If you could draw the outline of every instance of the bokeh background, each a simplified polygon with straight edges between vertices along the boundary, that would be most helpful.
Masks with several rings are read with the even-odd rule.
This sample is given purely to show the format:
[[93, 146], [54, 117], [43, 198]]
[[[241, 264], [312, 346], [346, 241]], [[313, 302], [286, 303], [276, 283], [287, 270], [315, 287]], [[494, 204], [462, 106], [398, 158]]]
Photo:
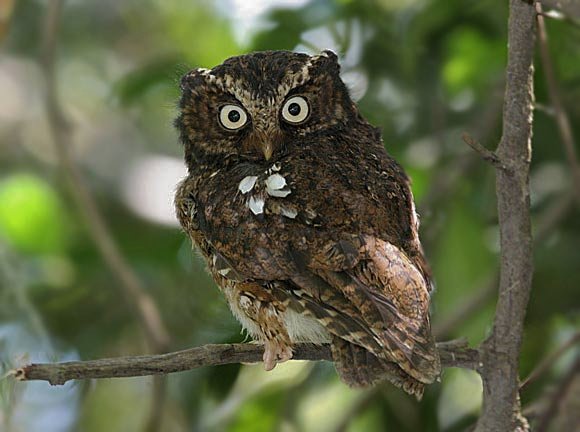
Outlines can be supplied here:
[[[433, 298], [432, 319], [439, 340], [464, 336], [475, 346], [488, 335], [494, 312], [498, 257], [498, 233], [493, 170], [474, 155], [460, 139], [465, 131], [492, 149], [501, 135], [501, 112], [506, 53], [507, 2], [443, 0], [252, 0], [82, 0], [65, 1], [56, 35], [53, 82], [42, 67], [43, 49], [50, 41], [45, 28], [52, 2], [45, 0], [0, 0], [0, 430], [5, 431], [184, 431], [460, 431], [474, 423], [481, 405], [481, 381], [473, 371], [446, 369], [440, 382], [429, 387], [420, 403], [387, 384], [371, 390], [351, 390], [339, 382], [331, 363], [289, 362], [266, 374], [258, 364], [209, 367], [169, 376], [162, 392], [151, 378], [113, 379], [54, 387], [42, 382], [17, 383], [5, 373], [24, 362], [86, 359], [147, 353], [152, 350], [120, 281], [100, 253], [83, 212], [73, 194], [59, 147], [67, 146], [120, 251], [146, 293], [153, 299], [170, 336], [168, 349], [175, 350], [206, 344], [244, 341], [239, 326], [177, 224], [171, 204], [174, 187], [185, 171], [172, 121], [176, 114], [179, 75], [193, 67], [212, 67], [230, 56], [257, 50], [284, 49], [314, 52], [330, 47], [341, 55], [344, 77], [367, 119], [382, 128], [386, 147], [410, 173], [421, 218], [423, 243], [434, 270], [437, 288]], [[569, 161], [562, 145], [546, 89], [544, 73], [538, 61], [531, 184], [534, 230], [536, 234], [535, 273], [521, 363], [522, 377], [578, 331], [580, 322], [580, 201], [575, 198]], [[556, 77], [576, 136], [580, 135], [580, 31], [573, 7], [547, 22]], [[532, 408], [563, 375], [579, 352], [577, 347], [569, 350], [523, 392], [523, 406]], [[45, 104], [55, 89], [67, 124], [59, 124]]]

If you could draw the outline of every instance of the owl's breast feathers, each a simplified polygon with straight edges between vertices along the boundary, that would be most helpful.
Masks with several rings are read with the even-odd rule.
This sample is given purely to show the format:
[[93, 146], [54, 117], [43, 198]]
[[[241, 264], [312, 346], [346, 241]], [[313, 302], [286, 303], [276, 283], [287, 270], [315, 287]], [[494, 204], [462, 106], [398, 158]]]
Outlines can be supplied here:
[[304, 149], [266, 166], [248, 163], [236, 164], [230, 169], [211, 170], [200, 167], [183, 183], [176, 199], [179, 218], [186, 231], [196, 230], [194, 241], [209, 241], [223, 253], [238, 262], [240, 272], [254, 278], [267, 280], [273, 277], [271, 268], [261, 273], [254, 260], [269, 260], [291, 249], [310, 254], [344, 238], [365, 234], [385, 240], [401, 249], [420, 270], [431, 290], [429, 268], [422, 253], [418, 237], [418, 224], [408, 180], [400, 166], [379, 147], [376, 152], [363, 156]]
[[[428, 310], [431, 286], [429, 269], [421, 250], [417, 232], [418, 226], [408, 179], [400, 167], [379, 147], [364, 157], [324, 152], [298, 153], [265, 167], [243, 163], [227, 170], [193, 172], [180, 186], [176, 199], [178, 217], [184, 228], [199, 246], [220, 285], [252, 282], [266, 291], [284, 308], [315, 319], [332, 335], [335, 363], [343, 380], [352, 385], [366, 385], [386, 377], [409, 392], [420, 396], [424, 384], [433, 382], [440, 373], [440, 362], [430, 330]], [[363, 372], [358, 366], [363, 359], [367, 366]]]

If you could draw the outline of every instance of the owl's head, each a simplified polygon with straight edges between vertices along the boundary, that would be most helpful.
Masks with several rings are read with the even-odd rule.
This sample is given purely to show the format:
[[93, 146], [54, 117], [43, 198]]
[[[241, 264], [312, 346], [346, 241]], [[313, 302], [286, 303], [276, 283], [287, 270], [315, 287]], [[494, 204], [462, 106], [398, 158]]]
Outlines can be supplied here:
[[268, 51], [229, 58], [222, 64], [210, 69], [195, 69], [186, 74], [181, 81], [180, 114], [175, 123], [185, 147], [185, 157], [189, 166], [200, 162], [209, 164], [222, 163], [228, 160], [273, 161], [282, 156], [294, 146], [308, 143], [308, 136], [336, 133], [350, 121], [357, 117], [357, 109], [340, 77], [337, 57], [332, 51], [325, 51], [316, 56], [285, 51]]

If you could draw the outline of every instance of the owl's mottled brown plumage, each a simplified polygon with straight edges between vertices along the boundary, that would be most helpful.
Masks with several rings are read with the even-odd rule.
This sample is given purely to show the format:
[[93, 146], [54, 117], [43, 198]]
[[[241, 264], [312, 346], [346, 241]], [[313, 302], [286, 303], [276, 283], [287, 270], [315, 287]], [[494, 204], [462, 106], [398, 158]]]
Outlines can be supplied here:
[[264, 361], [266, 369], [291, 358], [293, 341], [330, 342], [336, 366], [341, 379], [352, 386], [367, 386], [385, 378], [410, 393], [420, 396], [425, 384], [433, 382], [440, 373], [440, 362], [430, 330], [429, 315], [430, 272], [419, 243], [417, 221], [408, 178], [400, 166], [386, 153], [379, 132], [361, 116], [341, 80], [336, 55], [328, 50], [317, 56], [280, 51], [257, 53], [231, 58], [212, 69], [194, 69], [181, 80], [180, 114], [176, 122], [184, 147], [189, 176], [180, 184], [176, 196], [177, 215], [184, 229], [200, 249], [217, 284], [222, 289], [234, 314], [248, 331], [265, 345]]

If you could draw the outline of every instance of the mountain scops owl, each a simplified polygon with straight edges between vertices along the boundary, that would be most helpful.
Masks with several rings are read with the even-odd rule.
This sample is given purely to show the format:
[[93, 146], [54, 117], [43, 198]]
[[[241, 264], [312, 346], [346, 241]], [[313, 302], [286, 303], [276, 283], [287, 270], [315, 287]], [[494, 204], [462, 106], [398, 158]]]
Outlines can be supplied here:
[[440, 374], [440, 362], [431, 333], [428, 310], [431, 286], [430, 271], [418, 239], [418, 223], [408, 178], [399, 164], [386, 153], [379, 131], [362, 117], [340, 78], [337, 56], [329, 50], [315, 56], [284, 51], [270, 51], [234, 57], [211, 69], [193, 69], [181, 79], [180, 113], [175, 123], [179, 130], [189, 174], [178, 186], [175, 200], [177, 215], [182, 227], [201, 252], [216, 283], [223, 292], [232, 311], [251, 336], [265, 345], [263, 359], [266, 371], [291, 358], [294, 342], [330, 343], [335, 366], [342, 381], [352, 386], [367, 386], [385, 379], [420, 398], [425, 385], [433, 382]]

